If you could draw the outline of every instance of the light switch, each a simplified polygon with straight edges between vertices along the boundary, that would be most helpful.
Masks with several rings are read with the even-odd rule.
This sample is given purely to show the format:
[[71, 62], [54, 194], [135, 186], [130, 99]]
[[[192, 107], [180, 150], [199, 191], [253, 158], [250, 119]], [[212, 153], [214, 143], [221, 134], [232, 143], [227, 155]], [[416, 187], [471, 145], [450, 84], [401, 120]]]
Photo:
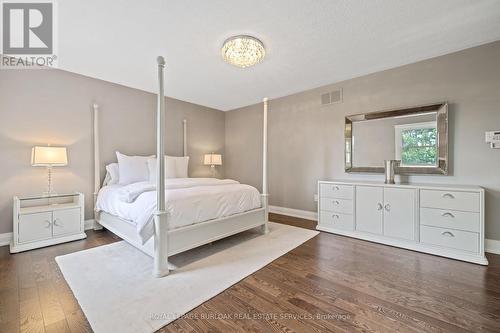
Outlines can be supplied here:
[[485, 133], [485, 139], [486, 143], [489, 143], [491, 148], [496, 149], [500, 149], [500, 131], [489, 131]]
[[486, 143], [491, 143], [495, 141], [500, 141], [500, 131], [487, 131], [485, 134], [485, 139]]

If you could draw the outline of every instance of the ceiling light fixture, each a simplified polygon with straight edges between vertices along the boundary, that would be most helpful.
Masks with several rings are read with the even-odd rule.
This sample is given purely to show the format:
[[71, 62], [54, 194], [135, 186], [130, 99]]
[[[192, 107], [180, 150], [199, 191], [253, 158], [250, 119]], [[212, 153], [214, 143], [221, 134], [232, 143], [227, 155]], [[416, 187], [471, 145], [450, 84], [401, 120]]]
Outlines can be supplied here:
[[223, 45], [221, 51], [223, 59], [227, 62], [241, 68], [246, 68], [254, 65], [262, 61], [266, 52], [263, 43], [255, 37], [244, 35], [237, 35], [239, 36], [234, 36], [226, 40]]

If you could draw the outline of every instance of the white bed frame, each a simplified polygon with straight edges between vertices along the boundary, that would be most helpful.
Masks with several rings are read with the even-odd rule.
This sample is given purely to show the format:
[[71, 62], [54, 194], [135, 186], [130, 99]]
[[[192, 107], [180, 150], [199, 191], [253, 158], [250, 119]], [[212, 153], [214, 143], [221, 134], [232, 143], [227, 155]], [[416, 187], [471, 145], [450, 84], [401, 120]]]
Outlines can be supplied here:
[[[134, 225], [129, 222], [107, 213], [95, 211], [96, 230], [104, 227], [137, 248], [154, 258], [153, 277], [162, 277], [169, 274], [168, 257], [229, 236], [260, 226], [262, 234], [268, 233], [268, 195], [267, 172], [267, 125], [268, 99], [264, 97], [263, 140], [263, 179], [261, 199], [262, 207], [246, 212], [222, 218], [170, 230], [168, 229], [169, 215], [165, 208], [165, 191], [157, 191], [157, 208], [154, 218], [155, 232], [153, 237], [143, 245], [137, 233]], [[157, 156], [165, 156], [165, 121], [164, 72], [165, 62], [162, 56], [157, 57], [159, 90], [157, 105]], [[94, 104], [93, 108], [94, 136], [94, 208], [101, 185], [100, 165], [99, 110], [98, 104]], [[165, 189], [164, 158], [157, 158], [157, 181], [156, 188]], [[183, 154], [187, 157], [187, 122], [183, 120]]]

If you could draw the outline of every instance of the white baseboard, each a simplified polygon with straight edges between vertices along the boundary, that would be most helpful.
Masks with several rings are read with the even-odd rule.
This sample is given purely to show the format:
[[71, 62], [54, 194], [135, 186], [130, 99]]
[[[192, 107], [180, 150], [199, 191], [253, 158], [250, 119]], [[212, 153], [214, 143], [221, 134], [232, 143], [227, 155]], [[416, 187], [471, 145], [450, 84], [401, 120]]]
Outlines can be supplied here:
[[491, 253], [500, 255], [500, 242], [499, 240], [487, 239], [485, 241], [485, 251]]
[[95, 222], [94, 219], [89, 219], [84, 221], [84, 230], [89, 230], [94, 229]]
[[269, 212], [279, 214], [295, 217], [316, 221], [318, 220], [317, 213], [317, 212], [302, 210], [288, 208], [284, 207], [274, 206], [270, 205], [269, 208]]
[[0, 246], [2, 246], [9, 245], [11, 241], [12, 237], [12, 232], [8, 232], [10, 233], [4, 233], [0, 234]]

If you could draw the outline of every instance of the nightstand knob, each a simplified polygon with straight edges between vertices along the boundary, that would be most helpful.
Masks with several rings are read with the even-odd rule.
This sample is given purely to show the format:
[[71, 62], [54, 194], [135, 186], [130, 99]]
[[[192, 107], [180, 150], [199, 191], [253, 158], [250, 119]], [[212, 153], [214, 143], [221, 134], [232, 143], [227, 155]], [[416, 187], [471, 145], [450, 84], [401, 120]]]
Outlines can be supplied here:
[[53, 224], [54, 222], [54, 226], [56, 226], [60, 227], [61, 225], [57, 223], [59, 220], [57, 217], [56, 220], [55, 218]]
[[48, 224], [44, 227], [46, 228], [50, 228], [52, 223], [48, 220], [46, 220], [44, 221]]

